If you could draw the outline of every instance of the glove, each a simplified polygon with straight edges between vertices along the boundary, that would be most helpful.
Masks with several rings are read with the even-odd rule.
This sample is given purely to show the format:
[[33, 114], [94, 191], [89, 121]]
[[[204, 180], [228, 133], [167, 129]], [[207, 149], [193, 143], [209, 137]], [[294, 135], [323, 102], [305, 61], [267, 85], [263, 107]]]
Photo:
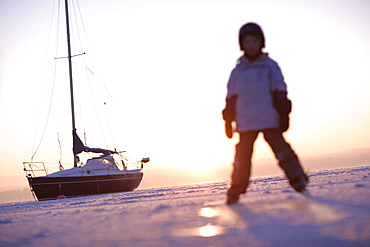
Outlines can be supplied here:
[[292, 105], [291, 100], [290, 101], [287, 97], [287, 93], [283, 91], [274, 91], [273, 93], [272, 91], [273, 102], [275, 109], [281, 114], [288, 114], [290, 113], [292, 109]]
[[289, 126], [289, 115], [287, 114], [280, 114], [280, 121], [279, 128], [282, 132], [286, 132], [288, 130]]
[[235, 119], [235, 108], [237, 96], [233, 96], [227, 99], [226, 100], [226, 106], [224, 110], [222, 112], [223, 118], [225, 121], [225, 128], [226, 136], [231, 139], [233, 136], [233, 132], [234, 132], [232, 123]]
[[235, 116], [235, 112], [237, 96], [233, 96], [231, 97], [226, 99], [226, 106], [224, 110], [222, 112], [223, 118], [226, 122], [230, 122], [234, 121]]
[[225, 131], [226, 135], [230, 140], [233, 136], [233, 132], [234, 132], [232, 124], [233, 123], [229, 121], [225, 121]]
[[290, 113], [292, 109], [292, 105], [291, 101], [287, 98], [287, 93], [283, 91], [274, 91], [273, 93], [272, 91], [273, 102], [275, 109], [278, 111], [280, 120], [279, 121], [279, 129], [283, 132], [287, 131], [289, 127], [289, 113]]

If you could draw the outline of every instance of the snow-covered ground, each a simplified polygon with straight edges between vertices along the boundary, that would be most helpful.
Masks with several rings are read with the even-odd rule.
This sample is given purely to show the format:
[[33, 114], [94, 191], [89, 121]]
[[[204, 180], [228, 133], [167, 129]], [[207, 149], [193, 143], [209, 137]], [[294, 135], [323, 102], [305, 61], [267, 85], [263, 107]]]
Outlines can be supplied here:
[[317, 171], [309, 173], [310, 180], [309, 189], [312, 197], [306, 197], [292, 190], [283, 176], [266, 177], [253, 179], [248, 193], [241, 198], [240, 203], [232, 206], [225, 206], [225, 192], [228, 182], [219, 182], [162, 188], [139, 190], [133, 192], [102, 195], [60, 200], [0, 205], [0, 246], [194, 246], [295, 246], [336, 246], [370, 246], [370, 166]]

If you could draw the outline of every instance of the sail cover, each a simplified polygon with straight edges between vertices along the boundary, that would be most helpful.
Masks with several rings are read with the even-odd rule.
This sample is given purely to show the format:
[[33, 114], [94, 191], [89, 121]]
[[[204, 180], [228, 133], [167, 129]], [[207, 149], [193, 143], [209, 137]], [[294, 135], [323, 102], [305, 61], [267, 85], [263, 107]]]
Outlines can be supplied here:
[[78, 136], [76, 130], [73, 130], [73, 153], [76, 155], [82, 152], [89, 152], [98, 153], [102, 153], [105, 155], [109, 155], [114, 153], [118, 153], [116, 151], [106, 150], [108, 149], [96, 148], [91, 148], [87, 146], [84, 145], [81, 140]]
[[73, 130], [73, 152], [75, 155], [80, 153], [84, 151], [85, 149], [85, 147], [82, 142], [78, 136], [76, 132], [76, 130], [77, 129]]

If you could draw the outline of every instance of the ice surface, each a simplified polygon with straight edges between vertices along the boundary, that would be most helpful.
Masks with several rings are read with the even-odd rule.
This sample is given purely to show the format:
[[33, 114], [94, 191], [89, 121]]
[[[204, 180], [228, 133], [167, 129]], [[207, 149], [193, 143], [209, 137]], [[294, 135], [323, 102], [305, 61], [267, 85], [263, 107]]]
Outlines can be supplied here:
[[310, 183], [308, 188], [312, 197], [307, 197], [293, 191], [289, 186], [285, 178], [281, 176], [257, 178], [252, 180], [248, 193], [241, 197], [240, 203], [232, 206], [225, 206], [225, 192], [228, 182], [220, 182], [141, 190], [137, 191], [49, 201], [0, 205], [0, 246], [262, 246], [311, 246], [370, 246], [370, 166], [319, 171], [309, 173]]

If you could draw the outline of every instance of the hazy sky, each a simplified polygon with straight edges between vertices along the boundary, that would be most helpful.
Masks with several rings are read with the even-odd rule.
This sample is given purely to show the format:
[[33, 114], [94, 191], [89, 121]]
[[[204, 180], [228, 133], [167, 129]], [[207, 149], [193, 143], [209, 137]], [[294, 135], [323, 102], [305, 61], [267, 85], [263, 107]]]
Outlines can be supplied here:
[[[150, 156], [152, 161], [146, 166], [153, 168], [174, 167], [203, 171], [232, 163], [236, 138], [229, 140], [225, 137], [221, 112], [224, 106], [227, 79], [241, 53], [238, 46], [237, 36], [240, 26], [249, 21], [260, 23], [265, 33], [267, 53], [278, 62], [283, 72], [293, 104], [291, 127], [285, 135], [299, 155], [313, 155], [370, 146], [370, 47], [370, 1], [362, 0], [333, 1], [329, 0], [305, 1], [288, 0], [255, 1], [215, 0], [173, 1], [80, 0], [79, 3], [89, 44], [89, 51], [76, 49], [75, 53], [86, 52], [94, 61], [94, 76], [98, 76], [102, 91], [92, 91], [101, 95], [103, 100], [89, 106], [100, 108], [103, 101], [110, 107], [103, 119], [109, 116], [111, 129], [116, 134], [114, 142], [118, 149], [128, 151], [134, 159]], [[53, 5], [53, 0], [0, 0], [0, 176], [23, 175], [22, 161], [30, 161], [35, 145], [40, 138], [48, 107], [44, 98], [40, 101], [41, 84], [50, 91], [54, 68], [45, 66], [45, 61], [53, 63], [55, 54], [47, 55], [49, 30]], [[67, 132], [67, 137], [60, 137], [64, 145], [69, 145], [70, 129], [70, 120], [67, 116], [64, 123], [59, 119], [50, 120], [52, 127], [47, 131], [49, 140], [42, 148], [47, 155], [55, 155], [55, 163], [60, 159], [56, 132]], [[79, 134], [89, 127], [82, 124], [82, 117], [94, 115], [80, 105], [89, 101], [90, 92], [81, 90], [77, 104]], [[254, 159], [271, 158], [272, 153], [260, 137], [256, 146]], [[55, 94], [59, 103], [66, 98], [66, 90], [58, 87]], [[66, 168], [72, 162], [69, 148], [62, 153]], [[62, 110], [68, 112], [70, 103], [67, 98]], [[61, 49], [56, 56], [67, 56]], [[42, 156], [36, 156], [35, 161], [43, 161]], [[37, 119], [40, 103], [41, 117]], [[64, 46], [62, 36], [59, 46]], [[49, 46], [49, 53], [55, 52]]]

